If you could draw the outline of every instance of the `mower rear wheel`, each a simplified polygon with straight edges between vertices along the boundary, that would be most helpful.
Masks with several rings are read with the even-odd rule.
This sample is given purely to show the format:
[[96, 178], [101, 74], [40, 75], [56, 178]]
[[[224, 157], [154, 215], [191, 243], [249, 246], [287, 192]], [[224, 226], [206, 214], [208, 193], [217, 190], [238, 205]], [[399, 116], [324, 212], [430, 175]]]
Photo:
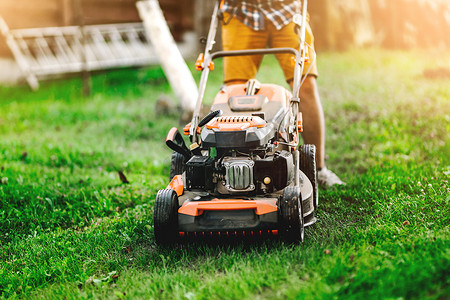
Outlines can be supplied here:
[[304, 238], [304, 224], [302, 204], [301, 198], [300, 187], [286, 187], [284, 190], [280, 205], [281, 217], [283, 225], [283, 232], [286, 239], [290, 242], [296, 242], [298, 241], [303, 242]]
[[171, 181], [176, 175], [180, 175], [184, 172], [185, 166], [185, 159], [183, 155], [179, 153], [174, 151], [172, 154], [171, 159], [170, 178]]
[[299, 150], [300, 154], [299, 165], [301, 171], [307, 176], [310, 181], [312, 185], [313, 191], [313, 200], [314, 210], [317, 210], [318, 204], [318, 184], [316, 164], [316, 149], [315, 145], [309, 144], [303, 144], [305, 145], [300, 145]]
[[168, 189], [159, 190], [156, 197], [154, 213], [154, 232], [156, 241], [158, 244], [165, 245], [173, 243], [176, 239], [177, 235], [178, 219], [178, 197], [175, 191]]

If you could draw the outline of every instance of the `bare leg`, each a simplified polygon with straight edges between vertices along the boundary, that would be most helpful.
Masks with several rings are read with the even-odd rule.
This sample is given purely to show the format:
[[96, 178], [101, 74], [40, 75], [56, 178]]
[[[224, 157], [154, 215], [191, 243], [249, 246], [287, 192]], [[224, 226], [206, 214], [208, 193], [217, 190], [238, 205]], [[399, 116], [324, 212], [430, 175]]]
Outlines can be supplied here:
[[316, 161], [318, 169], [322, 169], [325, 165], [324, 156], [325, 158], [325, 123], [323, 110], [318, 90], [316, 79], [314, 76], [307, 76], [300, 90], [300, 98], [301, 96], [300, 108], [303, 118], [303, 125], [304, 129], [302, 135], [305, 144], [314, 144], [316, 147]]
[[[326, 166], [324, 161], [325, 153], [325, 123], [323, 110], [318, 90], [316, 79], [314, 76], [307, 76], [301, 88], [300, 93], [301, 100], [300, 104], [300, 108], [302, 112], [304, 129], [302, 136], [305, 144], [314, 144], [316, 147], [316, 161], [318, 170]], [[234, 81], [228, 82], [227, 85], [236, 84], [244, 84], [246, 81], [235, 80]], [[291, 82], [291, 88], [292, 86], [292, 80]]]

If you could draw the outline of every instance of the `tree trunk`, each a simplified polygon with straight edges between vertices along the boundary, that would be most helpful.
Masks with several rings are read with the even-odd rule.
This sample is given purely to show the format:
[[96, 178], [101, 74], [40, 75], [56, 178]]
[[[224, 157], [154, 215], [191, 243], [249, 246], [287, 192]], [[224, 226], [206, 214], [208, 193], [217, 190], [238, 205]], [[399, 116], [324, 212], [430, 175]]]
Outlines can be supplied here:
[[148, 37], [151, 42], [160, 61], [163, 69], [176, 96], [179, 99], [181, 107], [185, 113], [187, 111], [192, 114], [197, 99], [198, 91], [197, 87], [192, 75], [185, 62], [171, 34], [157, 0], [149, 0], [145, 1], [138, 1], [136, 4], [140, 15], [145, 27]]

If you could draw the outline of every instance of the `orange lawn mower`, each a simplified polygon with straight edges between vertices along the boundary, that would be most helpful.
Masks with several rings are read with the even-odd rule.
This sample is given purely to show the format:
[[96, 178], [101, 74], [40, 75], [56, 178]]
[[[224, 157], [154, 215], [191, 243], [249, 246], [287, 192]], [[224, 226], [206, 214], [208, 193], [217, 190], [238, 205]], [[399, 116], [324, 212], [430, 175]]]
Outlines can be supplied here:
[[[174, 151], [171, 158], [170, 182], [166, 189], [160, 190], [156, 196], [154, 216], [154, 231], [157, 244], [171, 244], [181, 237], [200, 236], [253, 236], [280, 235], [290, 242], [303, 241], [305, 227], [316, 223], [314, 214], [318, 206], [318, 192], [315, 156], [315, 146], [307, 144], [299, 145], [299, 134], [302, 130], [302, 120], [299, 108], [303, 66], [308, 56], [307, 45], [305, 41], [306, 11], [307, 1], [303, 0], [302, 14], [293, 19], [299, 26], [300, 49], [286, 48], [274, 48], [212, 52], [219, 20], [219, 1], [216, 3], [204, 53], [196, 65], [202, 72], [199, 88], [199, 94], [192, 120], [184, 129], [184, 134], [189, 135], [191, 146], [187, 147], [180, 132], [174, 126], [167, 135], [166, 144]], [[231, 85], [221, 89], [215, 97], [210, 113], [200, 121], [199, 116], [208, 75], [214, 59], [228, 56], [276, 54], [289, 52], [295, 58], [294, 85], [292, 93], [282, 86], [271, 84], [261, 84], [253, 78], [245, 84]]]

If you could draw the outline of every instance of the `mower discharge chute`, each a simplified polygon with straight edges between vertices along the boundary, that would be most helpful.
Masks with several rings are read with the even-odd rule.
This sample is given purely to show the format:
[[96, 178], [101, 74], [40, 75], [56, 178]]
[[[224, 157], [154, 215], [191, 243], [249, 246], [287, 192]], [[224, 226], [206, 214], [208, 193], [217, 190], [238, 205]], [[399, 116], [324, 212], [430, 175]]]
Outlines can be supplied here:
[[[189, 135], [192, 143], [188, 149], [180, 133], [174, 126], [167, 135], [166, 144], [173, 150], [170, 175], [171, 181], [167, 188], [159, 191], [155, 202], [154, 227], [157, 244], [173, 243], [179, 236], [280, 235], [291, 241], [304, 241], [304, 227], [315, 223], [314, 213], [318, 205], [318, 193], [314, 145], [298, 145], [302, 124], [301, 113], [299, 112], [301, 76], [306, 58], [305, 30], [307, 1], [303, 0], [303, 15], [295, 18], [300, 25], [300, 49], [278, 48], [212, 52], [218, 21], [219, 0], [215, 7], [204, 54], [196, 65], [202, 72], [199, 88], [199, 95], [192, 121], [184, 129], [184, 134]], [[245, 84], [231, 85], [221, 89], [215, 98], [209, 115], [199, 121], [199, 115], [207, 80], [213, 59], [226, 56], [275, 54], [278, 53], [291, 53], [295, 59], [294, 86], [292, 93], [283, 87], [273, 84], [261, 84], [253, 78]]]

